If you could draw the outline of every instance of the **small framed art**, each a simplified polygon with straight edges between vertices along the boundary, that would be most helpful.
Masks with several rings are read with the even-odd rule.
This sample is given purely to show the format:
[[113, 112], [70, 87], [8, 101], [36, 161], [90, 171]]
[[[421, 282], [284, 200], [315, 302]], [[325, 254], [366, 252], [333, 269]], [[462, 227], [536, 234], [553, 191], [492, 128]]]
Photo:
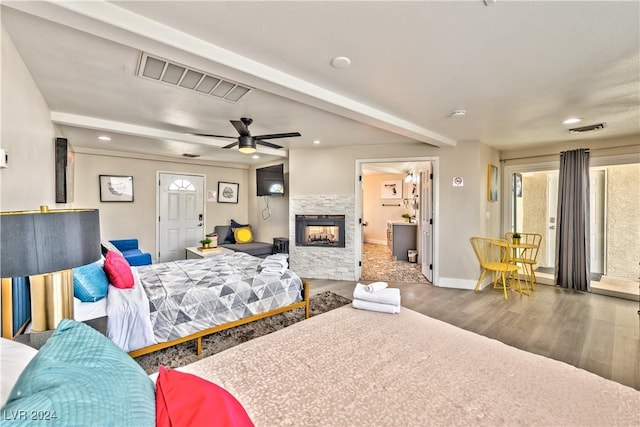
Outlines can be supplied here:
[[389, 180], [381, 182], [380, 197], [382, 199], [402, 199], [403, 189], [403, 180]]
[[489, 201], [493, 202], [498, 200], [498, 184], [499, 178], [498, 171], [498, 167], [489, 163], [488, 168], [488, 194], [487, 196]]
[[237, 183], [222, 182], [218, 181], [218, 203], [238, 203], [238, 198], [239, 184]]
[[133, 187], [133, 176], [104, 175], [99, 175], [100, 202], [134, 202]]

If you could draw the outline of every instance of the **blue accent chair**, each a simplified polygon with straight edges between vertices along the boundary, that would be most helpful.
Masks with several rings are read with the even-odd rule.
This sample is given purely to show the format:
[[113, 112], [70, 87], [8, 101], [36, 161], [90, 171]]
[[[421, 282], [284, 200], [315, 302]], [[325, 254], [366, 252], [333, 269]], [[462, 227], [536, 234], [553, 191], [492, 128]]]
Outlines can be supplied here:
[[138, 247], [138, 239], [122, 239], [118, 240], [109, 240], [122, 254], [127, 261], [132, 266], [139, 266], [152, 264], [152, 259], [151, 254], [142, 252]]

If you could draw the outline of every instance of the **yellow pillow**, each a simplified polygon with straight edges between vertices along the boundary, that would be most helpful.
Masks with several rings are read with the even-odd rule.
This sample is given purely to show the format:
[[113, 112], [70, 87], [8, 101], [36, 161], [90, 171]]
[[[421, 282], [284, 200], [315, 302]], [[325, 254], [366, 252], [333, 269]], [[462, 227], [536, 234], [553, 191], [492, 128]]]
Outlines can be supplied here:
[[244, 227], [234, 228], [234, 236], [236, 243], [248, 243], [253, 242], [253, 237], [251, 227], [248, 226]]

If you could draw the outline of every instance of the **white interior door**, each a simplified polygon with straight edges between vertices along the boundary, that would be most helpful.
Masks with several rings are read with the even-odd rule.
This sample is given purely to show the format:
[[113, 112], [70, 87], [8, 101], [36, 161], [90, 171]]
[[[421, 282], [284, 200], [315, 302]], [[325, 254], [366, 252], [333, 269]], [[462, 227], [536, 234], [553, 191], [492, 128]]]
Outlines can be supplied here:
[[185, 247], [197, 246], [204, 235], [204, 176], [166, 173], [159, 173], [158, 206], [158, 258], [160, 262], [170, 261], [185, 258]]
[[431, 163], [427, 161], [425, 168], [421, 168], [419, 172], [420, 182], [420, 219], [421, 241], [421, 269], [422, 273], [429, 281], [433, 283], [433, 215], [433, 196], [432, 192], [433, 188], [432, 172]]
[[558, 171], [550, 171], [547, 177], [547, 232], [546, 239], [547, 245], [546, 258], [546, 267], [555, 267], [555, 248], [556, 244], [557, 212], [558, 182], [559, 175]]
[[605, 207], [606, 171], [603, 169], [592, 169], [590, 171], [590, 248], [591, 252], [590, 256], [591, 260], [590, 268], [592, 273], [596, 273], [605, 274], [604, 266], [605, 228]]

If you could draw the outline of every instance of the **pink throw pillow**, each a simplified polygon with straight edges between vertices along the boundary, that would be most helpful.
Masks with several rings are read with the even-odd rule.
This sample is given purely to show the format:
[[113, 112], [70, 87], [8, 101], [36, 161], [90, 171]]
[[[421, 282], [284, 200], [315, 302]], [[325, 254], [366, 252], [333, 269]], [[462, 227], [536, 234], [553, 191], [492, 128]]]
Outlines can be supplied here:
[[253, 424], [242, 405], [225, 389], [198, 376], [173, 370], [168, 370], [159, 365], [159, 372], [156, 382], [156, 427], [194, 426], [218, 426], [253, 427]]
[[106, 257], [103, 268], [111, 284], [116, 287], [123, 289], [132, 288], [134, 285], [134, 280], [130, 265], [123, 256], [113, 251], [108, 251]]

